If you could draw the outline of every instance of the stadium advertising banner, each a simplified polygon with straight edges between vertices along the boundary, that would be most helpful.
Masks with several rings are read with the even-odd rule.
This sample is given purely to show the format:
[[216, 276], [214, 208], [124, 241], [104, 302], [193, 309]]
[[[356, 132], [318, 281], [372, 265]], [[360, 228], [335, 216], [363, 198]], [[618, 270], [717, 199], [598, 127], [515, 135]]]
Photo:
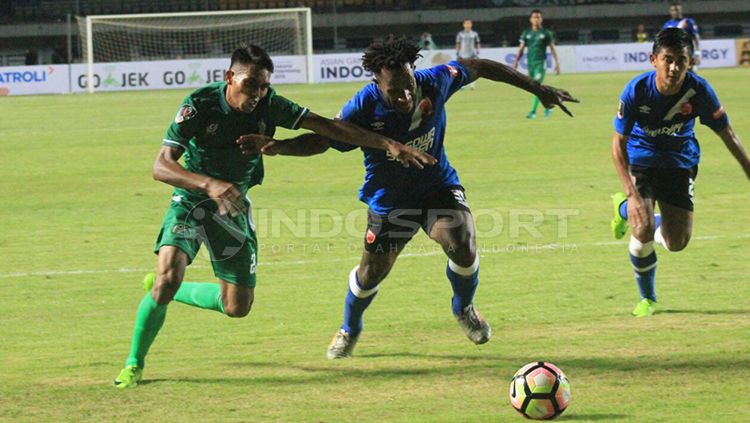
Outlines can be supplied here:
[[[340, 54], [314, 55], [314, 79], [316, 83], [366, 81], [370, 81], [374, 75], [364, 70], [361, 64], [362, 53], [344, 53]], [[417, 69], [423, 69], [446, 63], [456, 58], [455, 50], [450, 49], [442, 50], [425, 50], [420, 52], [423, 57], [416, 62]], [[481, 57], [497, 61], [511, 66], [518, 50], [517, 46], [507, 48], [486, 48], [481, 50]], [[557, 48], [562, 73], [572, 72], [575, 70], [575, 48], [571, 46], [562, 46]], [[554, 72], [554, 62], [550, 54], [548, 54], [547, 65], [548, 72]], [[524, 72], [527, 68], [526, 55], [524, 55], [519, 64], [519, 69]]]
[[[96, 91], [116, 91], [185, 88], [196, 88], [208, 83], [224, 80], [224, 72], [229, 62], [228, 59], [197, 59], [195, 60], [184, 60], [102, 63], [94, 65], [94, 86]], [[306, 83], [306, 64], [304, 56], [277, 56], [273, 58], [275, 70], [272, 81], [276, 83]], [[87, 68], [86, 64], [71, 65], [72, 92], [85, 92], [87, 85]]]
[[[575, 72], [598, 72], [609, 71], [648, 70], [652, 68], [649, 59], [652, 47], [652, 43], [631, 43], [627, 44], [618, 44], [584, 45], [575, 47]], [[736, 45], [735, 40], [702, 40], [700, 44], [701, 48], [701, 60], [700, 67], [708, 68], [736, 66]]]
[[39, 66], [26, 66], [0, 67], [0, 96], [34, 94], [57, 94], [69, 92], [69, 65], [41, 65]]
[[364, 70], [361, 63], [362, 53], [344, 53], [342, 54], [333, 54], [315, 55], [313, 59], [315, 72], [313, 78], [316, 83], [340, 82], [367, 81], [371, 80], [373, 76], [370, 72]]

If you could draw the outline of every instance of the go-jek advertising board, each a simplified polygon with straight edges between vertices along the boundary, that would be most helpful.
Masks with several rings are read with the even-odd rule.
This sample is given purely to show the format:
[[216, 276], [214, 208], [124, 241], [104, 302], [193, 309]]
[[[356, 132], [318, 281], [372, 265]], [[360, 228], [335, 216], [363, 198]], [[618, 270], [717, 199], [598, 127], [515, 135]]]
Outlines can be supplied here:
[[[630, 43], [626, 44], [598, 44], [575, 46], [575, 72], [637, 71], [643, 71], [652, 69], [649, 58], [652, 48], [652, 43]], [[736, 40], [728, 39], [721, 40], [701, 40], [700, 45], [701, 53], [700, 68], [710, 68], [736, 66]]]
[[[93, 84], [96, 91], [152, 90], [157, 89], [196, 88], [209, 83], [223, 80], [225, 71], [229, 63], [229, 59], [202, 59], [200, 60], [178, 60], [164, 61], [104, 63], [94, 64]], [[273, 58], [275, 67], [272, 82], [277, 84], [306, 82], [306, 62], [304, 56], [276, 56]], [[83, 92], [87, 90], [88, 77], [86, 64], [71, 65], [72, 92]]]
[[69, 92], [69, 65], [40, 65], [38, 66], [26, 66], [0, 67], [0, 96], [34, 94], [57, 94]]

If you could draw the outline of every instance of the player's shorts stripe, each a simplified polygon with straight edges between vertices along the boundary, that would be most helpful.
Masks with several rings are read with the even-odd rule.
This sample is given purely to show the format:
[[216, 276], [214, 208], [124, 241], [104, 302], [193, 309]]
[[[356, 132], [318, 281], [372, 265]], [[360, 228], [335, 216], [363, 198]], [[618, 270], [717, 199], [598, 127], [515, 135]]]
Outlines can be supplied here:
[[308, 108], [303, 108], [299, 115], [292, 126], [292, 129], [299, 129], [299, 125], [303, 118], [308, 114], [309, 110]]
[[166, 145], [178, 147], [184, 149], [185, 149], [185, 146], [180, 143], [176, 141], [167, 139], [163, 139], [163, 141], [162, 143]]

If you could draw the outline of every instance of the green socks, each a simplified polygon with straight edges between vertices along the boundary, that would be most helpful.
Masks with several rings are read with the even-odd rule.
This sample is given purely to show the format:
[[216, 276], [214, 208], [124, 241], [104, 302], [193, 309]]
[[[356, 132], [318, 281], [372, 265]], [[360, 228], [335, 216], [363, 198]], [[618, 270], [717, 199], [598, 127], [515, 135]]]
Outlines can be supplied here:
[[144, 367], [145, 357], [151, 345], [156, 337], [166, 318], [167, 305], [157, 305], [150, 292], [145, 295], [140, 304], [137, 313], [136, 320], [130, 354], [126, 362], [126, 366], [135, 365], [142, 368]]
[[[167, 304], [161, 305], [157, 304], [149, 291], [142, 300], [138, 308], [130, 353], [125, 366], [136, 365], [143, 368], [146, 354], [154, 341], [166, 318]], [[224, 313], [223, 303], [221, 297], [221, 288], [219, 284], [209, 283], [183, 282], [175, 295], [174, 300], [192, 306]]]
[[219, 284], [211, 283], [183, 282], [174, 297], [174, 300], [189, 305], [205, 309], [212, 310], [224, 313], [223, 303], [221, 296], [221, 288]]
[[532, 113], [536, 113], [537, 110], [540, 103], [540, 100], [537, 98], [539, 97], [534, 96], [531, 110]]

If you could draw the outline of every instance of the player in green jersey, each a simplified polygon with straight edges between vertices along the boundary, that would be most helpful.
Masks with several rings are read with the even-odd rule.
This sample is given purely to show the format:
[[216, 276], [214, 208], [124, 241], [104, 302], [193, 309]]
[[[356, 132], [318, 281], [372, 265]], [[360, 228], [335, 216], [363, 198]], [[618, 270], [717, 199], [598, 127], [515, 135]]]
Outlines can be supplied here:
[[[277, 127], [293, 129], [305, 128], [326, 137], [357, 145], [384, 150], [398, 157], [402, 165], [420, 167], [435, 164], [435, 159], [424, 153], [346, 122], [324, 118], [277, 94], [269, 82], [274, 69], [272, 59], [260, 48], [252, 45], [234, 50], [224, 81], [210, 84], [193, 92], [184, 100], [166, 134], [152, 170], [155, 179], [175, 187], [171, 204], [165, 216], [154, 250], [158, 254], [157, 273], [148, 275], [144, 281], [144, 288], [149, 291], [139, 304], [130, 352], [125, 367], [115, 380], [115, 387], [124, 388], [137, 386], [142, 377], [145, 357], [165, 319], [168, 303], [173, 300], [196, 307], [218, 311], [230, 317], [243, 317], [248, 314], [254, 299], [257, 259], [257, 240], [247, 191], [263, 180], [263, 164], [258, 145], [247, 144], [241, 137], [248, 134], [259, 134], [272, 137]], [[218, 283], [183, 282], [186, 267], [193, 261], [202, 243], [206, 246]], [[184, 161], [182, 165], [177, 161], [182, 157]]]
[[[522, 33], [519, 41], [520, 45], [519, 50], [514, 61], [513, 66], [516, 70], [523, 55], [524, 49], [528, 48], [527, 58], [528, 72], [529, 76], [540, 83], [544, 80], [546, 67], [545, 68], [547, 47], [549, 47], [555, 63], [555, 73], [559, 75], [560, 71], [560, 67], [555, 45], [554, 33], [542, 27], [543, 19], [542, 12], [536, 9], [531, 12], [529, 19], [531, 26]], [[532, 108], [527, 118], [532, 119], [536, 118], [536, 112], [540, 102], [536, 95], [533, 99]], [[551, 113], [551, 109], [545, 108], [544, 116], [549, 117]]]

